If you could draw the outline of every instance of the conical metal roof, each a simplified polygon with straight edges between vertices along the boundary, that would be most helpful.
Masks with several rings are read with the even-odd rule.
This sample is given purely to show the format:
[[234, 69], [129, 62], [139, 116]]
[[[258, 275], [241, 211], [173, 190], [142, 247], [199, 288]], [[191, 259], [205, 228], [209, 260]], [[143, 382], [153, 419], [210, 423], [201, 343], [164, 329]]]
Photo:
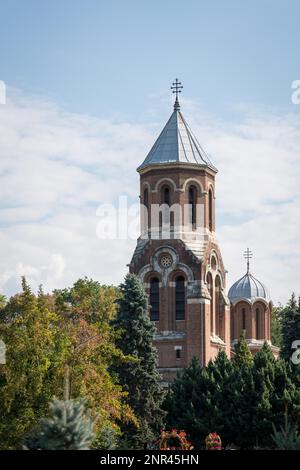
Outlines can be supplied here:
[[150, 165], [154, 165], [174, 163], [187, 164], [204, 165], [216, 172], [217, 170], [210, 161], [207, 155], [193, 135], [179, 108], [175, 102], [174, 111], [170, 118], [142, 164], [138, 167], [138, 171]]

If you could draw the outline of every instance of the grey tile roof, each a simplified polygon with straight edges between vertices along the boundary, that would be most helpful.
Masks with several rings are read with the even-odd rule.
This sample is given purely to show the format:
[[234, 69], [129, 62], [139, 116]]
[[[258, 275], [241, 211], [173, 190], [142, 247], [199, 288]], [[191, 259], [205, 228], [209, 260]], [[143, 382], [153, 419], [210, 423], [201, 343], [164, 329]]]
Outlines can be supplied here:
[[150, 165], [173, 163], [182, 163], [195, 164], [203, 166], [204, 165], [209, 167], [215, 171], [218, 171], [213, 165], [205, 152], [201, 147], [197, 140], [193, 135], [181, 112], [177, 109], [175, 109], [167, 123], [142, 164], [138, 167], [138, 171]]
[[269, 302], [270, 300], [270, 295], [267, 289], [262, 282], [258, 281], [250, 272], [247, 272], [245, 276], [244, 276], [235, 283], [232, 286], [229, 290], [228, 295], [229, 299], [233, 304], [240, 300], [248, 300], [252, 301], [256, 299], [263, 299]]

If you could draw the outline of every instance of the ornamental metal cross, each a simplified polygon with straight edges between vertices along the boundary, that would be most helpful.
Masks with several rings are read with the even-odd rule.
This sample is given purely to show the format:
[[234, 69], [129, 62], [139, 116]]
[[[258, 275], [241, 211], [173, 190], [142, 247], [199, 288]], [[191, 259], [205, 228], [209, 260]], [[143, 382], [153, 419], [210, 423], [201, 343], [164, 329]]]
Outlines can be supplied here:
[[250, 260], [253, 256], [252, 250], [251, 252], [249, 248], [247, 248], [247, 249], [244, 253], [244, 257], [247, 261], [247, 272], [249, 273], [250, 264]]
[[182, 84], [179, 80], [178, 82], [178, 78], [176, 78], [175, 82], [173, 82], [171, 87], [172, 93], [175, 93], [176, 95], [176, 102], [178, 99], [178, 94], [182, 92], [181, 91], [183, 88]]

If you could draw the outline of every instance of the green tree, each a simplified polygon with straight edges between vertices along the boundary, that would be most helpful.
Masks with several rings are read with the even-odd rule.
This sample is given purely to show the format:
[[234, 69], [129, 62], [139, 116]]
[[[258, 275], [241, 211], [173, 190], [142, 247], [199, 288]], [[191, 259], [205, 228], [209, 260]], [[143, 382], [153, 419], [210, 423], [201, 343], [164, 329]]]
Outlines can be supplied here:
[[232, 418], [232, 410], [233, 406], [230, 400], [234, 400], [233, 391], [234, 368], [224, 351], [221, 351], [215, 360], [210, 362], [206, 368], [201, 368], [198, 359], [193, 358], [190, 364], [176, 379], [171, 386], [165, 401], [164, 406], [168, 414], [167, 415], [168, 426], [186, 430], [189, 436], [198, 447], [202, 447], [206, 436], [211, 432], [215, 431], [221, 434], [224, 442], [231, 440], [231, 427], [229, 423]]
[[118, 423], [125, 421], [131, 423], [136, 422], [133, 412], [126, 400], [126, 394], [111, 372], [113, 365], [117, 363], [125, 366], [129, 359], [116, 345], [116, 334], [110, 322], [115, 318], [117, 309], [117, 301], [120, 295], [119, 290], [111, 286], [103, 286], [98, 282], [85, 278], [77, 281], [71, 288], [55, 291], [55, 310], [59, 314], [61, 331], [64, 331], [69, 343], [63, 370], [64, 388], [64, 399], [83, 397], [88, 398], [88, 406], [98, 417], [96, 425], [96, 438], [93, 447], [101, 448], [106, 447], [108, 429], [111, 435], [117, 436], [120, 431]]
[[285, 308], [285, 307], [280, 304], [276, 307], [272, 307], [271, 318], [271, 340], [272, 344], [280, 348], [282, 347], [282, 324]]
[[57, 315], [49, 310], [45, 303], [41, 291], [38, 298], [32, 293], [24, 278], [22, 278], [22, 293], [15, 296], [9, 301], [1, 312], [0, 321], [0, 336], [6, 344], [6, 364], [1, 367], [0, 408], [1, 415], [0, 426], [0, 443], [2, 449], [10, 449], [17, 448], [23, 435], [34, 425], [37, 419], [45, 414], [50, 400], [59, 386], [59, 370], [63, 361], [65, 336], [59, 331], [58, 319]]
[[4, 295], [0, 294], [0, 311], [5, 307], [6, 301], [6, 297]]
[[167, 414], [168, 426], [186, 430], [190, 437], [196, 445], [202, 447], [205, 436], [210, 432], [216, 431], [221, 435], [223, 444], [234, 443], [243, 448], [252, 448], [256, 446], [274, 446], [271, 436], [273, 423], [277, 426], [284, 425], [284, 413], [287, 408], [292, 425], [297, 425], [299, 419], [300, 405], [299, 369], [297, 374], [294, 365], [283, 360], [275, 360], [270, 347], [266, 342], [253, 359], [244, 338], [241, 337], [236, 349], [236, 353], [232, 362], [227, 358], [224, 352], [220, 352], [216, 359], [210, 362], [207, 367], [201, 368], [197, 359], [193, 359], [191, 363], [177, 378], [171, 386], [164, 404]]
[[59, 398], [66, 396], [76, 399], [82, 397], [87, 397], [87, 406], [98, 418], [95, 428], [96, 434], [96, 443], [98, 447], [107, 444], [101, 438], [102, 430], [109, 428], [116, 436], [119, 432], [118, 422], [135, 420], [133, 413], [125, 400], [125, 395], [121, 387], [108, 371], [114, 362], [123, 363], [128, 360], [115, 344], [115, 335], [110, 323], [116, 311], [117, 290], [100, 284], [91, 280], [79, 280], [72, 288], [54, 292], [56, 295], [45, 295], [40, 287], [38, 296], [34, 296], [24, 278], [22, 284], [22, 292], [11, 298], [0, 312], [0, 336], [7, 346], [6, 363], [0, 370], [0, 446], [4, 449], [14, 449], [19, 447], [22, 437], [36, 425], [38, 419], [47, 413], [49, 401], [55, 396]]
[[86, 400], [83, 399], [77, 400], [62, 401], [54, 399], [50, 405], [50, 416], [46, 418], [41, 418], [36, 429], [25, 439], [24, 446], [24, 450], [88, 450], [95, 436], [93, 431], [94, 425], [94, 420], [85, 415], [85, 410]]
[[121, 426], [125, 440], [122, 446], [136, 449], [143, 448], [146, 443], [150, 443], [157, 438], [157, 434], [163, 422], [164, 413], [161, 407], [163, 395], [160, 383], [160, 378], [157, 368], [157, 352], [152, 343], [155, 330], [148, 313], [147, 298], [143, 286], [137, 276], [130, 274], [125, 277], [124, 283], [120, 285], [121, 295], [117, 317], [113, 323], [116, 332], [120, 332], [116, 344], [125, 354], [130, 356], [134, 359], [127, 363], [121, 363], [113, 369], [118, 377], [119, 382], [128, 394], [127, 403], [133, 410], [138, 422], [136, 427], [132, 422]]
[[288, 361], [289, 361], [292, 355], [293, 351], [292, 346], [294, 341], [300, 340], [300, 302], [297, 303], [296, 299], [295, 294], [293, 294], [287, 306], [284, 310], [283, 314], [282, 327], [282, 340], [281, 357]]
[[289, 423], [287, 410], [286, 408], [285, 417], [285, 422], [284, 426], [280, 426], [278, 431], [273, 423], [273, 431], [272, 438], [276, 446], [276, 449], [281, 450], [300, 450], [300, 436], [297, 425], [293, 424], [292, 426], [290, 422]]
[[245, 333], [243, 332], [240, 336], [238, 342], [235, 344], [234, 349], [233, 361], [233, 365], [237, 367], [251, 367], [253, 363], [253, 356], [247, 344], [245, 337]]
[[[207, 422], [207, 417], [209, 420], [209, 403], [207, 408], [207, 402], [205, 407], [203, 401], [203, 390], [205, 394], [208, 389], [208, 385], [209, 377], [206, 369], [202, 369], [197, 358], [194, 357], [189, 365], [178, 375], [176, 379], [171, 385], [165, 398], [163, 406], [167, 413], [167, 424], [169, 428], [183, 429], [188, 433], [188, 437], [192, 439], [194, 443], [200, 446], [210, 426]], [[201, 417], [198, 415], [201, 411]], [[206, 419], [202, 418], [204, 414]]]

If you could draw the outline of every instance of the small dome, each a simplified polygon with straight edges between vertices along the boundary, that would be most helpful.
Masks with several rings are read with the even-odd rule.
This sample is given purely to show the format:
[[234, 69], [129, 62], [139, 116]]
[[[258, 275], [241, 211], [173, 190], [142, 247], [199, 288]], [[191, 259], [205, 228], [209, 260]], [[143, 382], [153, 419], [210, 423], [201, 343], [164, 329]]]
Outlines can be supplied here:
[[228, 296], [231, 303], [235, 303], [240, 300], [248, 300], [253, 301], [257, 299], [263, 299], [268, 302], [270, 301], [270, 295], [267, 288], [259, 281], [255, 278], [247, 271], [246, 275], [232, 285], [233, 286], [229, 289]]

